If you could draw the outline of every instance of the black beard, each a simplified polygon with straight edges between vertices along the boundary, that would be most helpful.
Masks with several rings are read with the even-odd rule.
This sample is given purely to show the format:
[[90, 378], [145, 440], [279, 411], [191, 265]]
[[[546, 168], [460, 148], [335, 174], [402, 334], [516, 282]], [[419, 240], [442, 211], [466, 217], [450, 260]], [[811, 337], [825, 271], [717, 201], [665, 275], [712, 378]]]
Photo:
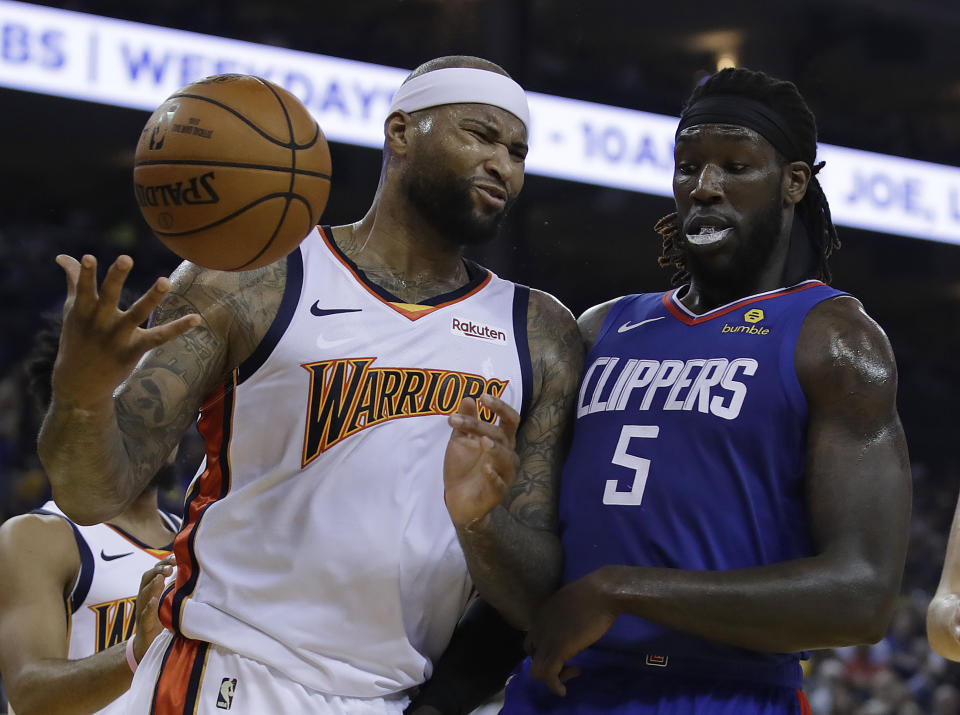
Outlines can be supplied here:
[[[741, 236], [741, 240], [727, 270], [723, 273], [722, 282], [734, 285], [749, 285], [759, 272], [767, 266], [779, 243], [783, 220], [782, 197], [779, 191], [775, 199], [770, 203], [768, 208], [758, 215], [755, 223], [749, 231]], [[709, 277], [710, 269], [705, 270], [699, 265], [697, 255], [690, 251], [685, 251], [685, 261], [689, 270], [701, 280], [713, 282]]]
[[771, 202], [768, 210], [757, 216], [757, 220], [744, 243], [735, 263], [739, 277], [747, 280], [767, 266], [780, 241], [783, 220], [782, 199], [779, 191], [775, 201]]
[[475, 208], [471, 196], [472, 182], [447, 171], [424, 171], [415, 169], [409, 173], [405, 183], [407, 197], [417, 209], [438, 231], [445, 240], [454, 245], [478, 245], [488, 242], [496, 237], [509, 210], [515, 199], [509, 199], [503, 209], [495, 214], [483, 214]]

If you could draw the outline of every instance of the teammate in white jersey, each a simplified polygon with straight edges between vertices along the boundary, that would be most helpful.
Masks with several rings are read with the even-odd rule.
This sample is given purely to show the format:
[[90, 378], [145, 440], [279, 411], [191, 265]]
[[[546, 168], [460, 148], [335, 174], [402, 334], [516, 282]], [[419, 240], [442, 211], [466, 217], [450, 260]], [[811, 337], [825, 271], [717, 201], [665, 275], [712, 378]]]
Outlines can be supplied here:
[[[156, 477], [128, 508], [106, 524], [76, 526], [51, 500], [32, 513], [12, 518], [0, 526], [0, 570], [4, 575], [4, 586], [0, 591], [0, 667], [14, 711], [19, 715], [63, 713], [81, 715], [123, 712], [123, 700], [133, 674], [128, 658], [140, 658], [161, 629], [155, 610], [164, 577], [172, 571], [169, 549], [180, 520], [157, 509], [157, 488], [173, 474], [171, 465], [163, 465]], [[31, 388], [44, 410], [50, 399], [50, 376], [57, 350], [58, 330], [40, 331], [30, 361]]]
[[[554, 586], [560, 566], [554, 491], [583, 355], [573, 315], [551, 296], [507, 282], [462, 257], [465, 246], [492, 239], [522, 186], [529, 120], [525, 94], [500, 67], [479, 58], [453, 57], [431, 61], [411, 74], [397, 94], [385, 123], [384, 161], [378, 190], [368, 214], [354, 224], [315, 231], [288, 257], [256, 272], [220, 273], [185, 263], [126, 312], [116, 309], [116, 298], [133, 262], [123, 255], [113, 263], [97, 291], [95, 258], [57, 257], [68, 278], [64, 336], [54, 378], [54, 400], [41, 431], [39, 450], [63, 510], [81, 522], [103, 520], [124, 507], [196, 417], [207, 442], [207, 458], [187, 494], [184, 527], [175, 542], [178, 577], [161, 599], [161, 619], [172, 632], [159, 637], [140, 665], [131, 691], [133, 713], [401, 712], [411, 690], [429, 678], [474, 588], [519, 627], [528, 623], [534, 607]], [[493, 455], [501, 473], [472, 469], [479, 453]], [[154, 328], [135, 328], [156, 307]], [[451, 423], [457, 434], [444, 471]]]

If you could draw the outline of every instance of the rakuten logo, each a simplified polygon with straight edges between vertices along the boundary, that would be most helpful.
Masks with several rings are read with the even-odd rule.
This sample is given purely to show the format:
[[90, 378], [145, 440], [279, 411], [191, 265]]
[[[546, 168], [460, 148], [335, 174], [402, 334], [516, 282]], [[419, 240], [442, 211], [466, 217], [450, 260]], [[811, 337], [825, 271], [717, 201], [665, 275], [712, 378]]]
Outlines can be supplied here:
[[471, 321], [464, 321], [453, 317], [451, 325], [451, 332], [458, 335], [504, 344], [508, 341], [505, 332], [489, 326], [475, 323]]

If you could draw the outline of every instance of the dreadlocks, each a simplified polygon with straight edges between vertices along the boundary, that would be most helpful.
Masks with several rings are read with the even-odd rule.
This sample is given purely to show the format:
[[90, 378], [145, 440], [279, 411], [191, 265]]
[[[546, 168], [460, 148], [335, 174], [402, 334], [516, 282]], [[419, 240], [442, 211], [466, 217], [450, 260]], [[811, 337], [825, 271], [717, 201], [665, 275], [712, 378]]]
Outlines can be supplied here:
[[[832, 279], [827, 260], [840, 246], [840, 241], [832, 221], [828, 203], [816, 175], [825, 163], [815, 163], [817, 134], [815, 117], [793, 83], [776, 79], [764, 73], [743, 68], [727, 68], [715, 74], [694, 89], [686, 103], [686, 108], [701, 98], [713, 95], [743, 96], [763, 103], [777, 113], [789, 126], [799, 145], [800, 157], [786, 158], [778, 150], [777, 157], [782, 162], [801, 160], [811, 166], [812, 174], [805, 196], [796, 206], [797, 217], [802, 224], [817, 258], [815, 277], [828, 284]], [[678, 269], [671, 279], [674, 286], [686, 282], [689, 276], [678, 240], [680, 229], [677, 223], [677, 213], [671, 213], [661, 218], [653, 229], [662, 236], [662, 254], [658, 261], [662, 267], [672, 266]]]

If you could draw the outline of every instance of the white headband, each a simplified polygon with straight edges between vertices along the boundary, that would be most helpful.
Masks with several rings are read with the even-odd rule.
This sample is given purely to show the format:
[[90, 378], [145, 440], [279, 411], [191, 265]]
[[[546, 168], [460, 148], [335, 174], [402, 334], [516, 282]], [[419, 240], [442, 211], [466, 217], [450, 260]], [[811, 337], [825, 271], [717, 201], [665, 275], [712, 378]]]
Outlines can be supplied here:
[[525, 93], [521, 86], [511, 78], [492, 71], [470, 68], [445, 68], [428, 72], [405, 82], [394, 95], [390, 109], [391, 113], [397, 110], [411, 112], [446, 104], [469, 103], [486, 104], [499, 107], [515, 115], [529, 128], [529, 110]]

